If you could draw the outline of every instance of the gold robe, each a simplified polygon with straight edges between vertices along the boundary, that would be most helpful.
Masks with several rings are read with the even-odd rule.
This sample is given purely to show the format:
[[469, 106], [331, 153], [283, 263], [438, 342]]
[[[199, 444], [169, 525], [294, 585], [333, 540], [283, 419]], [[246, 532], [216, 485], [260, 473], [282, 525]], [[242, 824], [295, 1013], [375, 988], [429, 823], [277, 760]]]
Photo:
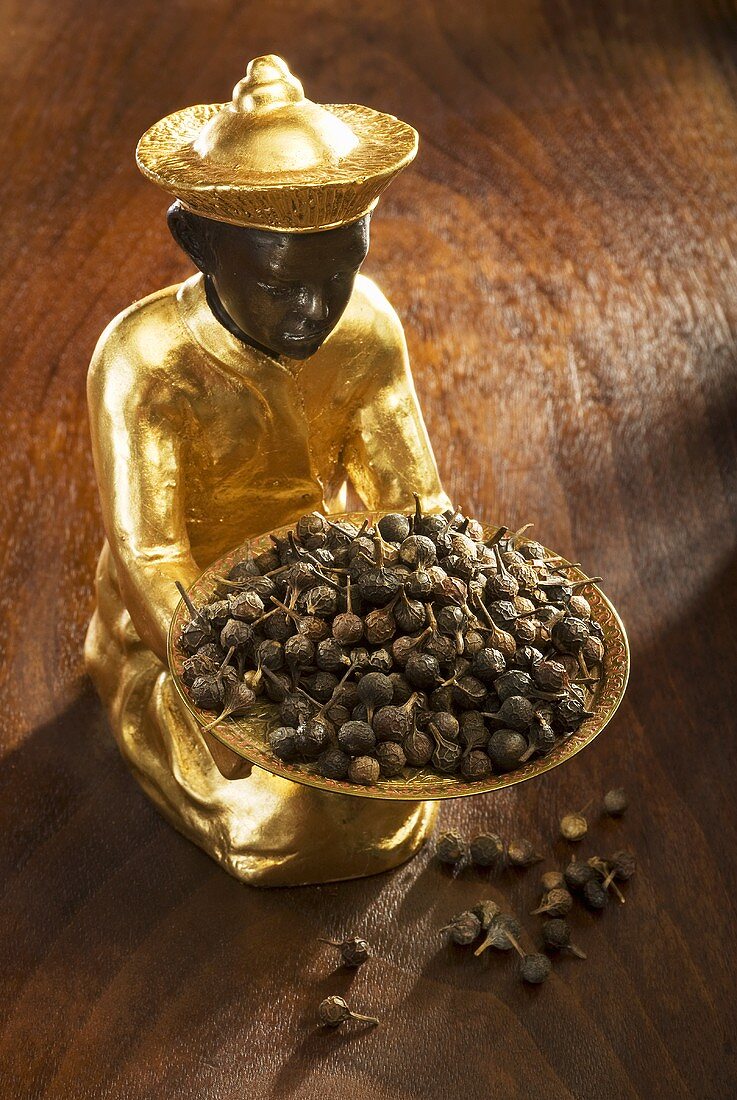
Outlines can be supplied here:
[[118, 744], [135, 777], [163, 814], [237, 877], [256, 884], [279, 885], [333, 880], [382, 871], [407, 859], [423, 841], [435, 818], [432, 803], [381, 802], [313, 790], [246, 765], [234, 770], [224, 754], [218, 768], [200, 730], [179, 702], [167, 667], [165, 640], [177, 598], [175, 579], [189, 586], [209, 564], [248, 539], [314, 510], [342, 511], [349, 478], [367, 509], [411, 507], [413, 490], [420, 492], [427, 510], [447, 507], [411, 377], [402, 325], [373, 281], [359, 274], [346, 313], [315, 355], [302, 362], [274, 359], [240, 342], [215, 319], [207, 304], [201, 274], [182, 283], [148, 296], [115, 318], [99, 339], [88, 373], [88, 397], [94, 458], [106, 537], [96, 575], [97, 605], [86, 636], [85, 662], [106, 708]]

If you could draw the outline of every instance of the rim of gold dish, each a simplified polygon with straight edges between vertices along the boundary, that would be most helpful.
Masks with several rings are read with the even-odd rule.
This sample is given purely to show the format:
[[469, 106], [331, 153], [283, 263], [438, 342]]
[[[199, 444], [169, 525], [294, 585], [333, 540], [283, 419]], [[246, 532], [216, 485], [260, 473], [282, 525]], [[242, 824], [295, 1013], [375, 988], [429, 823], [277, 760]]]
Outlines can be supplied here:
[[[406, 768], [404, 775], [391, 779], [380, 779], [374, 786], [364, 786], [344, 780], [333, 780], [316, 775], [306, 763], [284, 763], [272, 754], [268, 740], [269, 731], [279, 725], [278, 705], [260, 698], [246, 716], [228, 718], [210, 728], [209, 733], [242, 758], [278, 776], [312, 787], [337, 793], [384, 800], [435, 800], [472, 796], [506, 788], [541, 775], [569, 760], [592, 742], [611, 720], [623, 697], [629, 676], [630, 656], [627, 635], [617, 611], [598, 586], [593, 585], [586, 591], [593, 618], [601, 624], [605, 649], [601, 678], [587, 704], [594, 714], [566, 739], [559, 741], [551, 752], [528, 762], [514, 771], [475, 782], [469, 782], [452, 775], [444, 776], [423, 768]], [[171, 621], [168, 638], [168, 658], [174, 684], [184, 705], [200, 726], [208, 725], [215, 715], [194, 706], [181, 679], [184, 656], [176, 643], [189, 613], [183, 599], [179, 601]], [[198, 607], [210, 599], [218, 585], [216, 577], [226, 575], [235, 563], [247, 556], [245, 543], [208, 567], [188, 591], [191, 601]], [[270, 535], [283, 535], [295, 527], [291, 523], [249, 541], [254, 554], [271, 547]], [[333, 521], [348, 520], [360, 526], [364, 519], [377, 520], [387, 512], [355, 512], [329, 516]], [[573, 580], [585, 579], [585, 574], [562, 558], [560, 568]], [[484, 523], [484, 539], [490, 538], [499, 527]], [[559, 558], [546, 548], [546, 554]]]

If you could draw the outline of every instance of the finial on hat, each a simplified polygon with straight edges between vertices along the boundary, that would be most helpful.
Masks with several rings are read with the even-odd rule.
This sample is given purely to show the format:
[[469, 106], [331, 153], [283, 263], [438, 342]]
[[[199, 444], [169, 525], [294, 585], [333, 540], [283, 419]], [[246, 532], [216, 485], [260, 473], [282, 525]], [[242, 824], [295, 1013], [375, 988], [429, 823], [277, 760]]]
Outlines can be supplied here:
[[284, 60], [276, 55], [270, 54], [253, 59], [248, 65], [245, 77], [237, 83], [233, 90], [232, 101], [236, 109], [248, 112], [268, 110], [304, 100], [304, 93], [302, 84], [290, 71]]
[[360, 141], [347, 124], [330, 111], [306, 98], [300, 82], [292, 76], [286, 63], [276, 55], [266, 55], [249, 63], [245, 77], [235, 87], [232, 100], [202, 128], [194, 143], [194, 150], [211, 164], [229, 166], [235, 173], [244, 165], [252, 175], [271, 176], [274, 172], [293, 173], [319, 170], [323, 165], [337, 164], [354, 150]]

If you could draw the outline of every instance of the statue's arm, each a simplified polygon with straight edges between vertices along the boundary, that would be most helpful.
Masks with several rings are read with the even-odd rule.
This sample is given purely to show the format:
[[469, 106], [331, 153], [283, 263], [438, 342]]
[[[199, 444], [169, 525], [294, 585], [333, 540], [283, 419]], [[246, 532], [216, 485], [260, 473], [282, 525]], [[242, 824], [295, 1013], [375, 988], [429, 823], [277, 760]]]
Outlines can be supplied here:
[[169, 624], [179, 597], [174, 583], [178, 580], [188, 587], [201, 573], [192, 557], [184, 519], [180, 480], [179, 439], [176, 424], [168, 415], [166, 398], [157, 392], [156, 379], [147, 379], [129, 348], [119, 347], [114, 337], [99, 344], [89, 368], [87, 388], [92, 444], [104, 527], [116, 568], [121, 594], [140, 639], [166, 664], [166, 646]]
[[423, 418], [412, 377], [404, 331], [397, 315], [382, 295], [382, 307], [378, 317], [369, 360], [366, 365], [367, 387], [362, 403], [353, 419], [343, 454], [344, 467], [359, 496], [368, 509], [404, 508], [413, 506], [413, 492], [419, 493], [425, 510], [443, 510], [452, 506], [441, 484], [436, 462]]

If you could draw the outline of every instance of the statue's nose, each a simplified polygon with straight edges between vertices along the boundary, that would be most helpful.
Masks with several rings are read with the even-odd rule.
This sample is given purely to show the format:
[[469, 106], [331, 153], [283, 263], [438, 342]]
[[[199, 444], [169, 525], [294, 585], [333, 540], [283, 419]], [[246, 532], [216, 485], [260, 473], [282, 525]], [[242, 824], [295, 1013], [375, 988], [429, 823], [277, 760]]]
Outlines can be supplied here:
[[306, 319], [315, 322], [325, 321], [328, 316], [328, 310], [327, 303], [319, 291], [312, 289], [307, 289], [304, 296], [303, 303], [303, 312]]

